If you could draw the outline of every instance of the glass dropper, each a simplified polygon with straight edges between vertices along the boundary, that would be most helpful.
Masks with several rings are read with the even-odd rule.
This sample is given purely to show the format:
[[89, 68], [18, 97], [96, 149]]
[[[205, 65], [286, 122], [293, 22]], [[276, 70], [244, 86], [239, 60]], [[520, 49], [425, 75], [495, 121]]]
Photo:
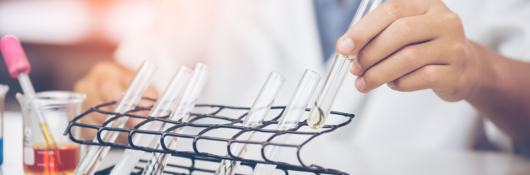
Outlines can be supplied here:
[[[53, 136], [50, 131], [49, 126], [36, 101], [38, 98], [28, 74], [31, 72], [31, 67], [27, 59], [27, 57], [18, 38], [13, 35], [4, 35], [0, 40], [0, 49], [4, 58], [9, 73], [12, 78], [18, 79], [23, 92], [26, 97], [32, 102], [28, 104], [34, 109], [36, 118], [46, 143], [46, 149], [54, 151], [50, 154], [57, 160], [59, 170], [55, 173], [59, 175], [65, 174], [63, 170], [63, 164], [59, 158], [59, 153], [57, 145]], [[48, 170], [49, 173], [54, 173], [52, 172]]]

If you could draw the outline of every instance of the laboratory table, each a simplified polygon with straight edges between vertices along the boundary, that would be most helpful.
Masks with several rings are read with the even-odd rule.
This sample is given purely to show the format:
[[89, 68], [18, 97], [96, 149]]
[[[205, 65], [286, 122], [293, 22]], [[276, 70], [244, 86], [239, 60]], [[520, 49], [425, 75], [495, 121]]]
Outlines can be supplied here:
[[[491, 152], [467, 151], [436, 151], [405, 149], [379, 147], [346, 146], [339, 144], [333, 144], [332, 148], [322, 149], [320, 153], [310, 154], [306, 154], [302, 157], [305, 161], [318, 164], [327, 167], [341, 170], [349, 173], [353, 175], [357, 174], [368, 175], [385, 175], [389, 174], [396, 175], [426, 174], [433, 175], [499, 175], [530, 175], [530, 161], [510, 154]], [[1, 167], [3, 175], [16, 175], [23, 174], [22, 157], [22, 118], [20, 112], [6, 112], [4, 119], [4, 162]], [[112, 164], [120, 157], [121, 150], [114, 150], [109, 153], [107, 158], [101, 167], [106, 167]]]

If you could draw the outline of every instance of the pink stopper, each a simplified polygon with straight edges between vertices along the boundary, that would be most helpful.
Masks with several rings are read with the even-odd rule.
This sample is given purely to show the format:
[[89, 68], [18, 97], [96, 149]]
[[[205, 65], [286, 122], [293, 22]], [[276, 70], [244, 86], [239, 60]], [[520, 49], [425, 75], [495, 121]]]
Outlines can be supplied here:
[[0, 49], [7, 66], [9, 73], [12, 78], [17, 79], [19, 73], [22, 72], [29, 74], [31, 70], [31, 68], [24, 51], [19, 40], [13, 35], [6, 35], [1, 38], [0, 43]]

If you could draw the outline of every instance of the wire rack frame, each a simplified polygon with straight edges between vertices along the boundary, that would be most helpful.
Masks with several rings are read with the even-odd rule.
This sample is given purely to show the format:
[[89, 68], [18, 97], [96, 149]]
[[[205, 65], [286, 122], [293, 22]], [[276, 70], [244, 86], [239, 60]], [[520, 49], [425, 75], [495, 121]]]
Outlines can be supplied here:
[[[338, 170], [325, 168], [314, 164], [308, 165], [303, 162], [300, 155], [301, 148], [316, 137], [333, 131], [350, 123], [355, 116], [354, 114], [345, 113], [332, 111], [330, 117], [346, 117], [347, 121], [334, 125], [325, 125], [321, 131], [307, 132], [297, 131], [302, 127], [307, 126], [306, 120], [299, 122], [295, 128], [287, 130], [263, 129], [270, 125], [278, 124], [278, 120], [285, 110], [285, 106], [273, 106], [270, 110], [282, 110], [278, 115], [271, 120], [263, 122], [260, 126], [252, 127], [238, 126], [243, 120], [248, 113], [249, 108], [218, 105], [199, 104], [195, 107], [202, 108], [207, 107], [217, 109], [210, 113], [205, 114], [191, 113], [192, 119], [188, 122], [177, 121], [168, 119], [170, 115], [154, 117], [132, 114], [141, 111], [148, 111], [153, 107], [137, 107], [123, 114], [102, 110], [101, 108], [117, 104], [115, 101], [96, 106], [84, 112], [70, 121], [64, 133], [74, 142], [86, 145], [90, 145], [109, 146], [115, 148], [140, 150], [148, 152], [156, 152], [168, 154], [179, 157], [190, 158], [192, 161], [199, 160], [215, 162], [220, 162], [225, 159], [240, 161], [242, 165], [247, 165], [253, 168], [257, 164], [273, 164], [277, 165], [277, 169], [283, 170], [288, 175], [288, 170], [310, 172], [317, 174], [349, 174]], [[296, 153], [298, 161], [300, 165], [296, 165], [283, 162], [270, 160], [265, 154], [265, 147], [272, 146], [296, 148]], [[248, 159], [236, 156], [231, 149], [233, 143], [238, 143], [250, 145], [261, 145], [261, 156], [264, 160]], [[227, 150], [228, 156], [222, 156], [210, 153], [200, 151], [197, 147], [198, 140], [207, 140], [227, 143]], [[157, 149], [135, 145], [132, 137], [136, 134], [143, 134], [159, 136], [159, 143], [163, 149]], [[168, 148], [166, 142], [168, 137], [193, 139], [193, 151], [180, 151]], [[110, 131], [128, 133], [128, 145], [106, 142], [102, 140], [101, 133]], [[96, 138], [97, 142], [90, 140], [82, 140], [75, 138], [71, 128], [75, 126], [82, 128], [88, 128], [97, 130]], [[286, 134], [311, 136], [300, 144], [282, 144], [271, 142], [274, 138]], [[122, 117], [131, 117], [145, 120], [130, 129], [109, 127], [111, 123]], [[95, 125], [80, 123], [81, 118], [86, 117], [92, 113], [98, 113], [113, 116], [101, 125]], [[251, 141], [237, 140], [237, 138], [246, 132], [250, 132], [273, 133], [265, 142], [256, 141]], [[230, 139], [203, 135], [209, 131], [222, 128], [241, 130], [234, 135]], [[150, 122], [159, 122], [173, 124], [173, 126], [164, 131], [141, 130], [138, 128]], [[174, 131], [184, 127], [188, 127], [205, 128], [196, 135], [176, 133]], [[217, 115], [223, 110], [233, 110], [248, 111], [238, 117], [229, 117]], [[193, 122], [204, 118], [209, 118], [227, 121], [227, 124], [197, 124]], [[207, 170], [199, 170], [193, 167], [187, 167], [190, 172], [197, 171], [210, 172]], [[154, 99], [144, 98], [153, 101]], [[182, 174], [180, 173], [171, 173], [174, 174]]]

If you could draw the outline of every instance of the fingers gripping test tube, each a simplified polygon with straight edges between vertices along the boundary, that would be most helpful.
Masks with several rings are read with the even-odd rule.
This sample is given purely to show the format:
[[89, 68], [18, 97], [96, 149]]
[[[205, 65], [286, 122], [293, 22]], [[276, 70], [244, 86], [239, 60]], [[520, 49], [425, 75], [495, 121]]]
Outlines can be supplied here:
[[[279, 120], [277, 127], [278, 130], [286, 130], [294, 128], [298, 125], [302, 116], [305, 111], [310, 100], [320, 80], [320, 76], [314, 71], [310, 70], [306, 70], [304, 74], [284, 112]], [[270, 164], [257, 164], [253, 171], [252, 175], [269, 175], [273, 174], [276, 167], [276, 165]], [[276, 158], [278, 150], [281, 148], [277, 146], [268, 146], [265, 148], [265, 154], [267, 159], [271, 160]], [[288, 139], [288, 135], [280, 135], [275, 138], [275, 143], [285, 143]]]
[[[272, 104], [285, 80], [281, 75], [275, 72], [271, 72], [265, 84], [262, 88], [259, 94], [244, 120], [243, 126], [250, 127], [255, 127], [261, 124], [272, 105]], [[239, 165], [241, 161], [226, 160], [222, 160], [220, 165], [215, 173], [217, 175], [234, 175], [236, 169]], [[239, 157], [242, 157], [246, 151], [246, 144], [233, 144], [231, 153]], [[251, 139], [254, 132], [245, 132], [236, 139], [241, 140], [247, 141]]]
[[[170, 83], [166, 88], [163, 94], [157, 101], [150, 112], [148, 116], [155, 117], [159, 117], [168, 115], [172, 113], [175, 109], [183, 93], [185, 88], [189, 81], [192, 75], [193, 71], [185, 66], [181, 66], [173, 78]], [[145, 151], [128, 149], [122, 154], [122, 156], [109, 175], [117, 175], [130, 174], [134, 168], [136, 164], [140, 159], [144, 152]], [[136, 146], [147, 147], [155, 139], [154, 135], [137, 134], [133, 138], [133, 142]], [[161, 124], [157, 122], [149, 122], [139, 128], [139, 130], [160, 130]]]
[[[205, 65], [201, 63], [197, 63], [194, 69], [192, 77], [185, 90], [183, 96], [180, 100], [174, 112], [170, 117], [170, 119], [175, 121], [183, 119], [181, 120], [186, 123], [189, 119], [190, 113], [194, 107], [196, 101], [205, 85], [208, 78], [209, 68]], [[169, 154], [158, 153], [154, 152], [151, 157], [142, 173], [144, 175], [161, 175], [171, 155]], [[172, 149], [176, 146], [176, 142], [175, 138], [169, 137], [164, 139], [164, 143], [169, 143], [167, 148]], [[161, 127], [164, 131], [170, 128], [172, 126], [165, 123]], [[162, 149], [162, 145], [157, 144], [155, 148], [158, 149]]]
[[[116, 105], [113, 112], [120, 113], [124, 113], [134, 108], [139, 102], [150, 83], [151, 77], [154, 72], [156, 68], [154, 64], [148, 61], [144, 61], [142, 65], [130, 84], [129, 85]], [[96, 171], [99, 165], [110, 149], [110, 147], [106, 147], [93, 145], [88, 148], [88, 151], [84, 158], [81, 161], [76, 169], [75, 174], [78, 175], [93, 175]], [[107, 142], [114, 142], [118, 136], [120, 132], [114, 132], [102, 131], [100, 135], [101, 135], [102, 141]], [[129, 117], [122, 117], [108, 124], [114, 128], [122, 128], [125, 124]], [[106, 120], [108, 120], [115, 115], [109, 115]], [[94, 142], [98, 142], [98, 138], [94, 138]]]
[[[341, 86], [345, 76], [352, 65], [353, 61], [357, 56], [356, 54], [347, 56], [341, 54], [337, 51], [336, 56], [330, 71], [329, 71], [323, 87], [322, 88], [312, 108], [308, 117], [307, 122], [310, 127], [314, 129], [318, 129], [323, 127], [328, 116], [335, 98]], [[358, 21], [372, 10], [378, 7], [382, 2], [382, 0], [362, 0], [354, 17], [350, 25], [350, 28], [358, 22]]]

